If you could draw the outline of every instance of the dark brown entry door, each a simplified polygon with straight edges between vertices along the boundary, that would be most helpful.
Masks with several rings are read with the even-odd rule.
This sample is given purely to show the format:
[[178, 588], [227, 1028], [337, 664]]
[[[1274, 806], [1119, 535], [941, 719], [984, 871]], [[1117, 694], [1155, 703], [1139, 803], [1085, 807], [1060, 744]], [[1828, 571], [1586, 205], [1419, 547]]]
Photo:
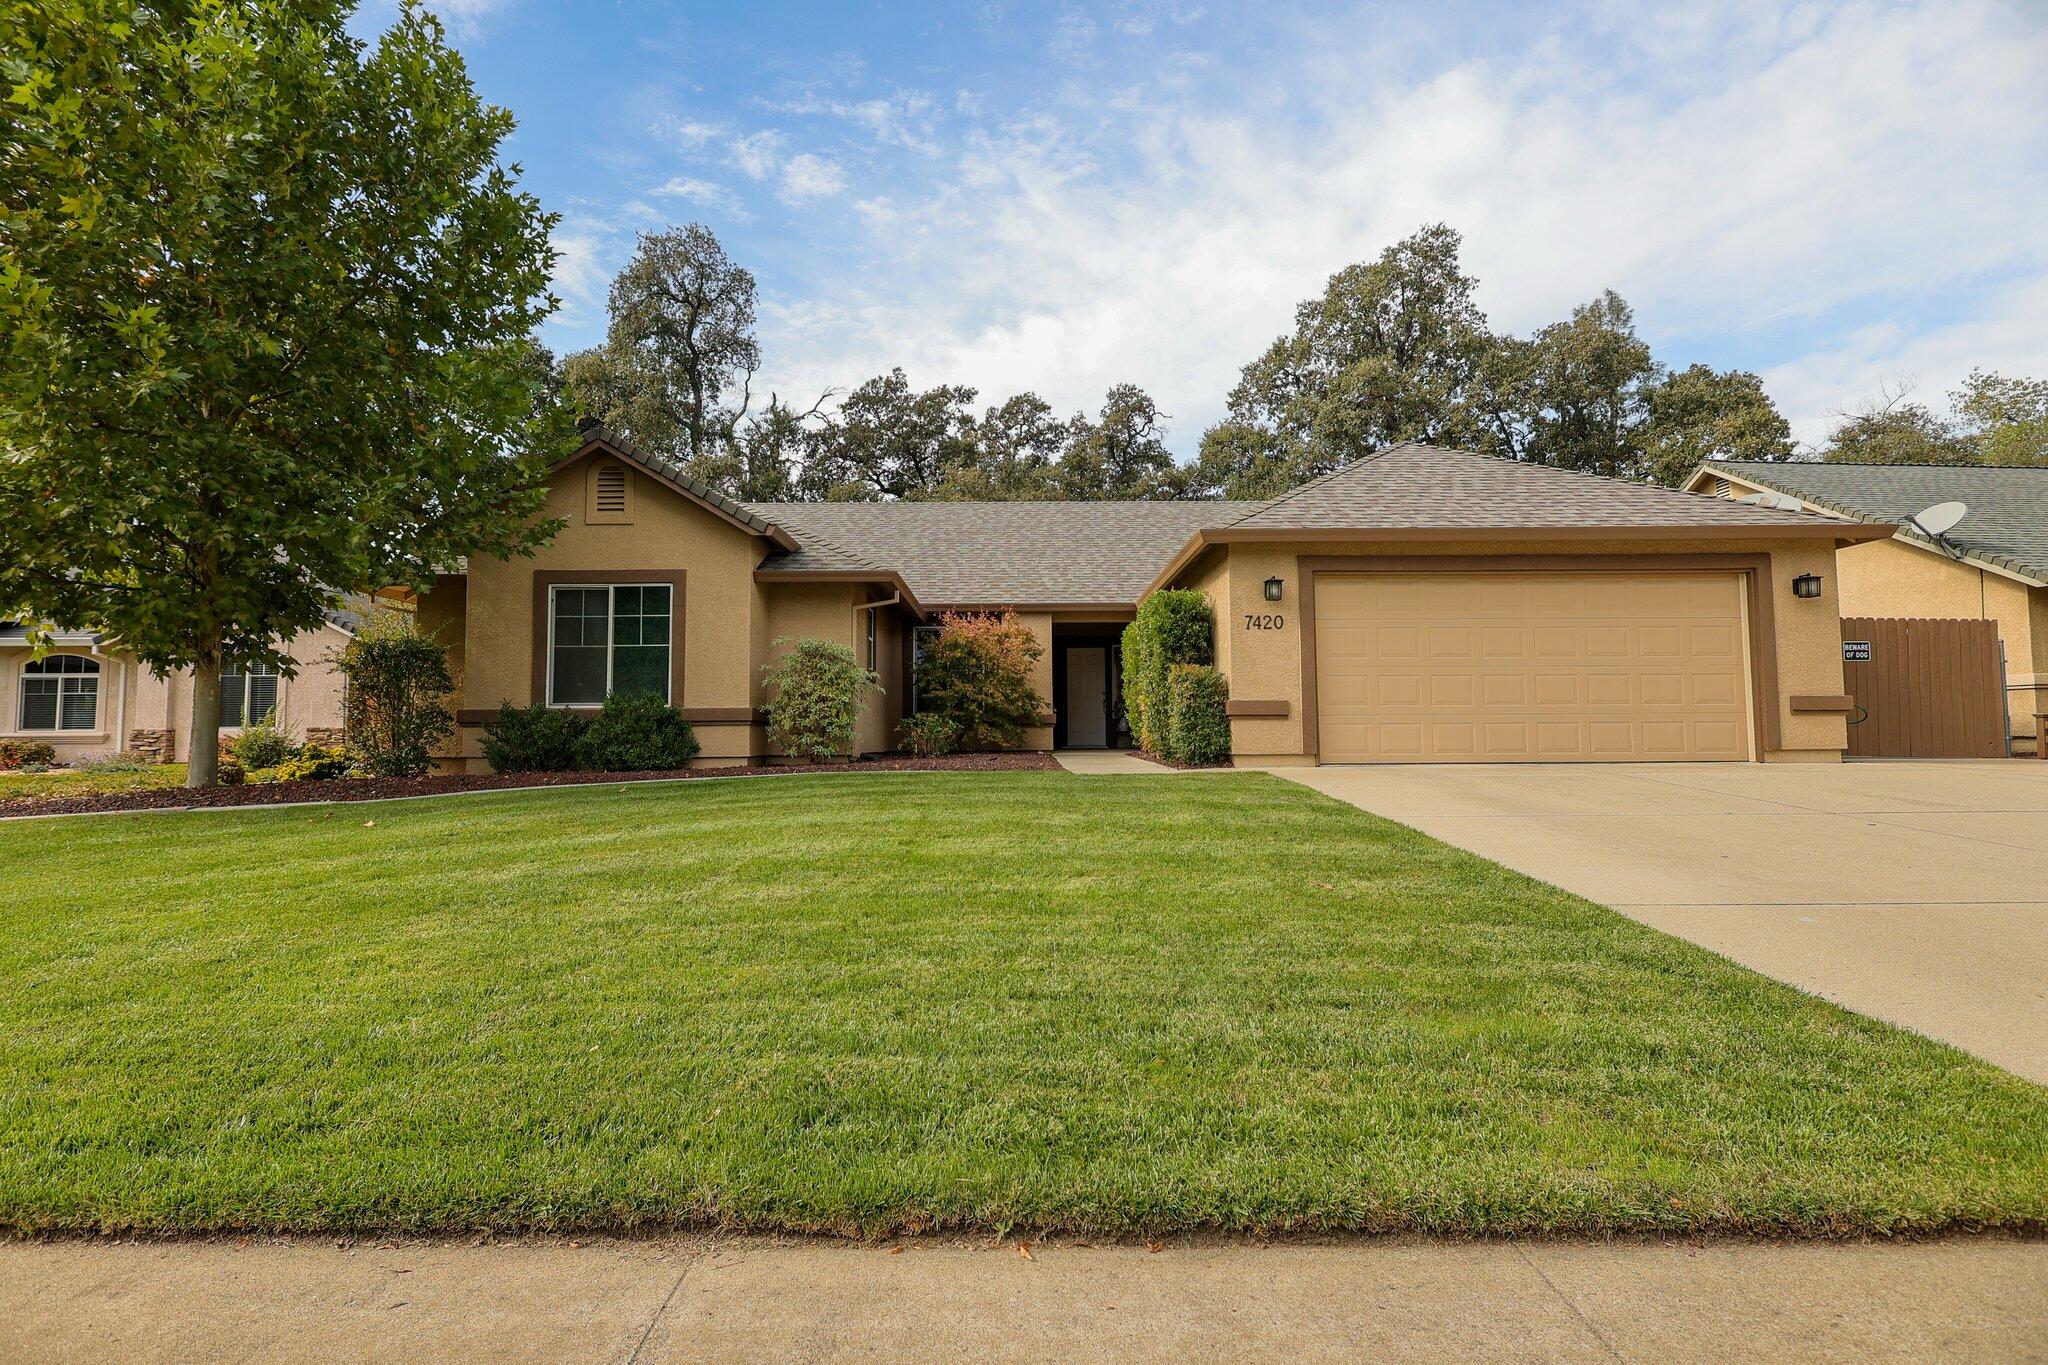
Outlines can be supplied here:
[[1850, 713], [1849, 755], [1866, 757], [1997, 758], [2008, 756], [2003, 674], [1997, 623], [1987, 620], [1915, 618], [1843, 618], [1844, 674], [1849, 695], [1861, 711]]

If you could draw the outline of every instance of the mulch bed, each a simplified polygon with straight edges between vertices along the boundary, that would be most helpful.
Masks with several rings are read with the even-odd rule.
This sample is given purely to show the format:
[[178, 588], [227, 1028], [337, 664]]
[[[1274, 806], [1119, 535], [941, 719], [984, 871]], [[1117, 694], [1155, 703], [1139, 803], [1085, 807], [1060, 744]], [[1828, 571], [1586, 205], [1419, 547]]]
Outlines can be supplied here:
[[1135, 749], [1131, 751], [1134, 756], [1163, 766], [1185, 771], [1210, 770], [1234, 767], [1234, 761], [1227, 759], [1221, 763], [1211, 764], [1198, 764], [1169, 759], [1153, 752], [1140, 749]]
[[1042, 753], [972, 753], [928, 759], [906, 758], [864, 759], [835, 764], [788, 764], [632, 772], [570, 772], [431, 776], [413, 779], [342, 779], [248, 784], [201, 789], [172, 788], [116, 793], [25, 797], [0, 801], [0, 819], [14, 816], [273, 805], [303, 802], [362, 801], [494, 790], [766, 775], [901, 772], [972, 772], [1060, 770], [1052, 755]]

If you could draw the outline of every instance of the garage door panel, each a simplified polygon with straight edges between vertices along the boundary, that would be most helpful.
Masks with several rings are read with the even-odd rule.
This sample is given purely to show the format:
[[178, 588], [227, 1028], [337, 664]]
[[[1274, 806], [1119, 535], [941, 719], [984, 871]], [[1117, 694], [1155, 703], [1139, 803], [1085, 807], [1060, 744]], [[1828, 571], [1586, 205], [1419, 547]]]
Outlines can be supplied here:
[[1319, 749], [1324, 762], [1747, 760], [1750, 735], [1740, 578], [1728, 573], [1572, 573], [1319, 574], [1316, 583]]

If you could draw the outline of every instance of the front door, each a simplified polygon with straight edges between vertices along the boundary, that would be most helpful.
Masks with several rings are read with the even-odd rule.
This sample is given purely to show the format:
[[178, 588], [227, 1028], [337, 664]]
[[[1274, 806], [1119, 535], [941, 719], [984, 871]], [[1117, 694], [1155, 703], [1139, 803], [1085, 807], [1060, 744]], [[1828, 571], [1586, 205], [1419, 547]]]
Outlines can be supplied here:
[[1107, 713], [1107, 648], [1073, 646], [1066, 649], [1066, 742], [1069, 747], [1105, 747], [1108, 742]]

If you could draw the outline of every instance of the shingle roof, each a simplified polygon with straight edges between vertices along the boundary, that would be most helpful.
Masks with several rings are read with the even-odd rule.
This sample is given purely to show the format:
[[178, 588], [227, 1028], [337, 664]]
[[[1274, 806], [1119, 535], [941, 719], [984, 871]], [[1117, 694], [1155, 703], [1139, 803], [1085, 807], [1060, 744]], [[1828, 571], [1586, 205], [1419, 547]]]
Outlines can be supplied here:
[[1809, 527], [1829, 521], [1819, 515], [1746, 505], [1671, 489], [1412, 443], [1401, 443], [1300, 486], [1224, 524], [1230, 529], [1459, 530], [1474, 529], [1785, 526]]
[[[1935, 465], [1876, 465], [1796, 462], [1718, 461], [1701, 466], [1707, 472], [1725, 471], [1861, 521], [1897, 523], [1941, 501], [1962, 501], [1970, 507], [1967, 516], [1943, 538], [1971, 556], [2034, 578], [2048, 579], [2048, 468]], [[1902, 526], [1899, 535], [1927, 543], [1911, 526]]]
[[1019, 502], [748, 503], [750, 513], [781, 526], [802, 544], [797, 552], [771, 555], [760, 566], [770, 572], [854, 571], [860, 564], [897, 571], [925, 605], [1072, 604], [1129, 605], [1137, 601], [1157, 573], [1196, 531], [1223, 525], [1259, 504], [1243, 502]]

